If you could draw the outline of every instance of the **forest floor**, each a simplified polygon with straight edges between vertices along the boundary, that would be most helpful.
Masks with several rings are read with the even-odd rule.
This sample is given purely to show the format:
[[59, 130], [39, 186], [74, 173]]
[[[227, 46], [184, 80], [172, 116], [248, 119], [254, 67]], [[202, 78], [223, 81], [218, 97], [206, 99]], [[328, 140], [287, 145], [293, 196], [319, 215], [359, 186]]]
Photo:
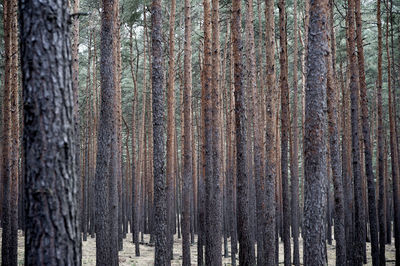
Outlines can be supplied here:
[[[119, 251], [119, 262], [121, 266], [131, 266], [142, 265], [144, 266], [153, 265], [154, 257], [154, 246], [148, 245], [149, 241], [149, 235], [144, 235], [144, 243], [140, 245], [140, 257], [135, 257], [135, 249], [134, 245], [131, 241], [131, 234], [127, 234], [127, 238], [123, 240], [123, 251]], [[83, 245], [82, 249], [83, 255], [82, 265], [95, 265], [96, 257], [95, 238], [88, 237], [87, 241], [83, 241]], [[175, 234], [174, 243], [174, 249], [173, 251], [174, 259], [171, 264], [174, 265], [182, 265], [182, 239], [177, 239]], [[395, 265], [395, 255], [394, 238], [391, 245], [386, 245], [386, 255], [387, 265]], [[24, 265], [24, 237], [21, 231], [19, 232], [18, 247], [18, 257], [19, 265]], [[327, 244], [328, 258], [328, 265], [335, 265], [335, 242], [333, 241], [332, 245]], [[192, 265], [197, 265], [197, 246], [195, 241], [195, 245], [191, 245], [191, 261]], [[283, 243], [279, 242], [279, 264], [283, 264]], [[368, 261], [367, 265], [372, 265], [370, 250], [370, 243], [367, 243], [367, 255]], [[231, 257], [225, 258], [223, 257], [223, 265], [231, 265]], [[300, 237], [300, 260], [302, 264], [302, 240]], [[230, 252], [230, 243], [227, 248]], [[238, 261], [238, 255], [236, 257]]]

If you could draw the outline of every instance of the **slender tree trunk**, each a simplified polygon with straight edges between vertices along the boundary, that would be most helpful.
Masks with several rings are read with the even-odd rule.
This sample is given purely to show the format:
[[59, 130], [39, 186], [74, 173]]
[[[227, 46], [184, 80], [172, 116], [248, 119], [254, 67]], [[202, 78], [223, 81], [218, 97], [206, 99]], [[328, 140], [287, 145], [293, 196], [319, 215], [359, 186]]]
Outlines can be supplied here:
[[[73, 109], [74, 108], [70, 51], [70, 45], [68, 5], [67, 1], [45, 1], [37, 2], [20, 0], [19, 10], [21, 26], [21, 57], [24, 103], [24, 136], [23, 143], [25, 163], [24, 172], [25, 176], [26, 214], [25, 249], [25, 265], [80, 265], [80, 233], [78, 219], [77, 191], [79, 179], [76, 173], [75, 156], [75, 137]], [[55, 19], [51, 20], [47, 19], [54, 16], [54, 12], [60, 15]], [[57, 208], [48, 208], [48, 206], [60, 206]], [[47, 62], [39, 67], [39, 62]]]
[[174, 164], [175, 160], [175, 142], [174, 144], [175, 136], [175, 99], [174, 94], [175, 72], [175, 57], [174, 53], [175, 45], [175, 18], [176, 2], [175, 0], [171, 0], [171, 12], [169, 20], [169, 60], [168, 81], [167, 86], [168, 90], [167, 103], [168, 108], [167, 111], [167, 159], [166, 171], [167, 175], [167, 189], [168, 205], [167, 203], [168, 224], [169, 230], [167, 235], [168, 245], [168, 249], [171, 259], [173, 258], [173, 247], [174, 217], [174, 192], [173, 194], [174, 189], [175, 169], [176, 165]]
[[383, 124], [382, 92], [382, 35], [381, 12], [381, 1], [377, 0], [377, 16], [378, 38], [378, 77], [377, 82], [378, 120], [378, 138], [378, 155], [379, 189], [378, 209], [379, 225], [379, 263], [381, 266], [386, 264], [385, 257], [386, 231], [386, 214], [387, 210], [386, 201], [386, 196], [384, 169], [384, 142], [385, 130]]
[[307, 63], [308, 69], [307, 76], [306, 89], [305, 138], [305, 182], [304, 237], [304, 265], [326, 265], [327, 261], [327, 256], [325, 247], [326, 231], [325, 216], [326, 218], [327, 168], [327, 160], [326, 139], [325, 139], [327, 119], [325, 111], [326, 109], [326, 90], [327, 74], [326, 61], [329, 54], [325, 52], [329, 44], [329, 17], [328, 0], [312, 1], [310, 7], [310, 23], [308, 37], [308, 50]]
[[289, 131], [290, 116], [289, 105], [288, 69], [287, 56], [286, 15], [285, 0], [279, 0], [279, 16], [280, 48], [280, 55], [279, 59], [280, 65], [280, 75], [281, 105], [281, 154], [282, 192], [283, 214], [283, 232], [284, 254], [284, 262], [285, 266], [289, 266], [291, 263], [290, 229], [290, 202], [289, 189], [288, 168], [289, 162], [288, 153]]
[[277, 165], [276, 156], [277, 152], [276, 141], [276, 131], [275, 122], [277, 111], [276, 101], [278, 100], [278, 93], [276, 85], [275, 68], [275, 49], [274, 51], [275, 43], [274, 2], [274, 0], [266, 0], [265, 3], [266, 7], [265, 11], [266, 27], [266, 82], [266, 95], [269, 96], [265, 98], [266, 112], [266, 131], [265, 142], [267, 143], [265, 152], [266, 156], [265, 169], [265, 195], [266, 213], [264, 239], [264, 263], [267, 265], [275, 265], [279, 262], [275, 260], [276, 247], [275, 246], [276, 224], [276, 206], [275, 189], [277, 173]]
[[346, 248], [345, 229], [344, 206], [343, 184], [342, 179], [342, 164], [340, 156], [340, 152], [339, 131], [338, 127], [339, 123], [338, 112], [338, 90], [335, 75], [335, 34], [333, 26], [334, 21], [333, 12], [333, 0], [329, 0], [329, 10], [330, 14], [329, 18], [330, 42], [330, 49], [331, 53], [327, 60], [327, 95], [328, 117], [329, 141], [330, 153], [332, 176], [334, 188], [335, 215], [334, 224], [334, 232], [336, 243], [336, 265], [346, 265]]
[[359, 71], [359, 82], [360, 86], [362, 127], [364, 146], [365, 164], [365, 168], [368, 186], [368, 205], [370, 229], [371, 241], [371, 252], [373, 265], [379, 265], [378, 229], [378, 225], [376, 213], [375, 188], [374, 179], [375, 179], [372, 166], [372, 148], [370, 135], [369, 116], [368, 108], [367, 89], [365, 78], [363, 45], [362, 34], [362, 28], [361, 5], [360, 0], [355, 1], [356, 10], [357, 38], [358, 63]]
[[298, 91], [298, 81], [297, 77], [298, 67], [297, 63], [298, 59], [298, 40], [297, 11], [297, 0], [294, 0], [293, 4], [294, 36], [294, 44], [293, 67], [293, 96], [292, 121], [291, 130], [292, 134], [291, 157], [290, 169], [291, 175], [291, 223], [292, 227], [293, 249], [293, 264], [298, 266], [300, 265], [299, 242], [298, 237], [299, 239], [299, 180], [298, 157], [298, 119], [297, 115]]
[[184, 59], [184, 95], [183, 99], [184, 107], [184, 144], [183, 142], [184, 153], [183, 200], [182, 236], [183, 240], [182, 245], [183, 251], [182, 249], [183, 258], [182, 265], [191, 266], [190, 249], [190, 203], [191, 185], [193, 172], [192, 165], [192, 123], [192, 110], [191, 106], [192, 90], [192, 69], [191, 62], [192, 64], [191, 35], [191, 27], [190, 2], [189, 0], [185, 0], [184, 8], [185, 18], [185, 36]]
[[255, 265], [255, 258], [253, 242], [251, 238], [251, 227], [249, 214], [248, 195], [248, 186], [249, 188], [246, 166], [246, 135], [245, 124], [246, 120], [245, 113], [245, 97], [243, 81], [243, 72], [242, 53], [243, 47], [241, 37], [241, 5], [240, 0], [233, 0], [232, 5], [233, 15], [231, 23], [232, 23], [234, 66], [235, 111], [236, 141], [237, 180], [237, 228], [240, 246], [239, 251], [239, 265]]
[[363, 261], [363, 245], [365, 238], [365, 227], [364, 223], [365, 219], [365, 211], [363, 203], [362, 188], [362, 181], [360, 161], [359, 128], [358, 130], [359, 112], [359, 89], [358, 80], [357, 61], [355, 49], [355, 27], [354, 22], [355, 4], [354, 0], [348, 0], [348, 34], [349, 54], [348, 54], [350, 65], [350, 73], [351, 113], [352, 143], [352, 164], [353, 168], [354, 190], [355, 221], [354, 246], [353, 253], [354, 251], [354, 258], [353, 265], [362, 265]]
[[397, 145], [397, 141], [395, 125], [395, 115], [393, 97], [392, 85], [391, 60], [389, 48], [389, 17], [390, 15], [389, 8], [387, 5], [386, 35], [386, 44], [387, 60], [388, 82], [388, 96], [389, 116], [390, 138], [390, 146], [392, 174], [392, 182], [393, 188], [392, 193], [393, 197], [394, 225], [394, 233], [396, 252], [396, 261], [400, 261], [400, 222], [399, 189], [399, 161]]

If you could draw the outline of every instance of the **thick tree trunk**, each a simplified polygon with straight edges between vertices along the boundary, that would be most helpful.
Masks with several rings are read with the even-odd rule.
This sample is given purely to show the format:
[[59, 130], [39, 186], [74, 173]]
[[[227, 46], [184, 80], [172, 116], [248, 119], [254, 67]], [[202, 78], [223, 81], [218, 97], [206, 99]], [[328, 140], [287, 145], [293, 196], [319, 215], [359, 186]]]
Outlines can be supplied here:
[[326, 61], [329, 54], [325, 52], [329, 46], [329, 17], [328, 0], [312, 1], [310, 7], [310, 22], [308, 38], [307, 75], [306, 91], [305, 136], [305, 178], [304, 235], [304, 265], [325, 265], [327, 261], [327, 256], [325, 247], [326, 231], [325, 219], [326, 215], [327, 171], [327, 160], [326, 139], [325, 139], [327, 119], [325, 111], [326, 109], [326, 88], [327, 74]]
[[152, 72], [153, 118], [154, 164], [154, 222], [155, 252], [155, 265], [170, 265], [169, 254], [167, 254], [167, 243], [166, 236], [167, 232], [166, 193], [165, 169], [164, 132], [164, 114], [165, 110], [163, 92], [163, 68], [162, 61], [163, 57], [162, 44], [162, 34], [161, 30], [162, 16], [161, 0], [153, 0], [152, 7]]
[[113, 36], [115, 23], [114, 5], [118, 3], [113, 0], [103, 0], [102, 24], [101, 37], [101, 62], [100, 67], [101, 83], [101, 87], [100, 124], [98, 136], [98, 148], [96, 174], [96, 232], [96, 265], [118, 265], [118, 228], [115, 219], [118, 215], [117, 175], [116, 169], [117, 165], [117, 155], [115, 155], [117, 138], [116, 131], [116, 113], [114, 110], [116, 101], [115, 82], [114, 78], [115, 68], [115, 57], [113, 56], [114, 46]]
[[[80, 233], [78, 219], [77, 190], [79, 179], [75, 171], [75, 144], [73, 108], [73, 89], [71, 81], [71, 67], [68, 5], [67, 1], [43, 1], [39, 2], [22, 0], [20, 4], [21, 38], [21, 59], [24, 94], [24, 157], [26, 161], [24, 169], [26, 201], [25, 265], [80, 265]], [[59, 206], [54, 208], [47, 206]]]
[[245, 112], [245, 97], [243, 81], [243, 72], [242, 53], [243, 47], [241, 37], [241, 4], [240, 0], [233, 0], [232, 4], [233, 16], [231, 21], [232, 25], [233, 42], [234, 68], [235, 114], [236, 136], [236, 151], [237, 173], [237, 228], [240, 246], [239, 251], [239, 265], [255, 265], [255, 258], [253, 242], [251, 238], [251, 226], [249, 214], [248, 196], [249, 186], [246, 165], [246, 134], [245, 125], [246, 121]]

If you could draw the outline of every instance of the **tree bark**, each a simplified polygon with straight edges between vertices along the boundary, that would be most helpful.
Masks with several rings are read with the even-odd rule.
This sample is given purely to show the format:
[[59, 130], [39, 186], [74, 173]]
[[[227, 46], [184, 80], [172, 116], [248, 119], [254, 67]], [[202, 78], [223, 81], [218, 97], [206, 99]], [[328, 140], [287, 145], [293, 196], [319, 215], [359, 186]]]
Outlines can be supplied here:
[[234, 81], [235, 103], [235, 115], [236, 137], [236, 151], [237, 173], [237, 228], [240, 247], [239, 250], [239, 265], [255, 265], [255, 258], [253, 242], [251, 238], [251, 227], [249, 214], [248, 195], [249, 188], [246, 164], [246, 133], [245, 126], [246, 122], [245, 111], [245, 97], [243, 81], [243, 72], [242, 53], [243, 47], [241, 37], [241, 4], [240, 0], [233, 0], [232, 3], [233, 16], [231, 21], [232, 25], [234, 65]]
[[80, 233], [78, 219], [77, 191], [79, 179], [76, 173], [75, 156], [75, 135], [73, 110], [74, 106], [72, 81], [70, 40], [67, 1], [43, 1], [39, 2], [23, 0], [20, 4], [21, 40], [21, 54], [22, 76], [24, 92], [24, 135], [23, 142], [25, 163], [24, 172], [25, 176], [26, 216], [25, 249], [25, 265], [80, 265]]
[[329, 49], [329, 17], [328, 0], [312, 1], [310, 7], [310, 23], [308, 37], [307, 76], [306, 89], [305, 138], [305, 186], [304, 219], [304, 265], [325, 265], [327, 261], [327, 256], [325, 247], [326, 231], [325, 216], [326, 218], [327, 194], [327, 160], [326, 139], [325, 139], [327, 119], [325, 111], [326, 109], [326, 88], [327, 74], [326, 61], [329, 53], [325, 52]]
[[162, 34], [161, 30], [162, 16], [161, 0], [153, 0], [152, 5], [152, 36], [152, 69], [153, 119], [154, 164], [154, 222], [155, 252], [155, 265], [170, 265], [169, 257], [167, 253], [167, 249], [166, 236], [167, 232], [166, 195], [165, 168], [164, 133], [164, 114], [165, 108], [164, 104], [163, 79], [163, 68], [162, 61], [163, 57], [162, 44]]

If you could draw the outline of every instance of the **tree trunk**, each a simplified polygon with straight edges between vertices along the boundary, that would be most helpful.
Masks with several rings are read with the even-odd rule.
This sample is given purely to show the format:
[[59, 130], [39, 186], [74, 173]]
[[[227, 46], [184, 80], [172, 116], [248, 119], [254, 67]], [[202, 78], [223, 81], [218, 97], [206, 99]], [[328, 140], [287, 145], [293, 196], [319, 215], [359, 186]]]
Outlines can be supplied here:
[[[23, 144], [26, 162], [24, 169], [25, 178], [26, 212], [25, 253], [25, 265], [80, 265], [80, 233], [78, 219], [77, 191], [79, 179], [76, 173], [75, 156], [75, 137], [73, 109], [73, 92], [71, 74], [69, 22], [67, 1], [48, 1], [36, 2], [22, 0], [20, 4], [21, 40], [21, 59], [24, 94], [24, 135]], [[48, 208], [48, 206], [59, 206], [56, 208]], [[55, 17], [56, 13], [60, 15]]]
[[166, 197], [165, 167], [164, 134], [164, 114], [165, 110], [163, 93], [163, 68], [162, 61], [163, 57], [162, 44], [162, 34], [161, 29], [162, 17], [161, 0], [153, 0], [152, 7], [152, 69], [153, 119], [154, 164], [154, 222], [155, 250], [155, 265], [170, 265], [169, 254], [167, 254], [166, 236], [167, 232]]
[[298, 157], [298, 119], [297, 115], [298, 91], [298, 81], [297, 76], [298, 68], [297, 64], [298, 58], [298, 43], [297, 8], [297, 0], [294, 0], [293, 6], [294, 34], [294, 44], [293, 67], [293, 96], [292, 121], [291, 130], [292, 134], [291, 157], [290, 169], [291, 175], [291, 220], [293, 243], [293, 265], [300, 266], [299, 242], [298, 237], [299, 239], [299, 180]]
[[333, 8], [333, 0], [329, 0], [329, 10], [330, 14], [329, 18], [330, 42], [330, 54], [327, 59], [327, 96], [328, 118], [329, 140], [331, 166], [334, 189], [335, 207], [334, 232], [336, 243], [336, 265], [346, 265], [346, 248], [345, 229], [344, 206], [343, 184], [342, 179], [342, 162], [340, 156], [340, 152], [339, 131], [338, 127], [339, 123], [338, 112], [338, 98], [335, 66], [335, 34], [333, 26], [334, 25]]
[[359, 81], [360, 87], [362, 127], [364, 146], [365, 164], [365, 168], [367, 180], [368, 194], [368, 206], [371, 241], [371, 253], [373, 265], [379, 265], [378, 228], [376, 212], [375, 189], [374, 179], [375, 179], [372, 166], [372, 149], [370, 133], [368, 105], [367, 92], [367, 87], [365, 78], [363, 45], [362, 34], [362, 28], [361, 5], [360, 0], [356, 0], [355, 3], [356, 9], [355, 13], [356, 17], [357, 44], [359, 75]]
[[185, 18], [185, 36], [184, 59], [184, 95], [183, 99], [184, 109], [184, 141], [183, 146], [184, 150], [184, 154], [183, 199], [182, 235], [182, 252], [183, 256], [182, 265], [189, 266], [191, 265], [190, 248], [190, 200], [193, 170], [192, 165], [192, 110], [191, 106], [192, 102], [192, 69], [191, 62], [192, 64], [191, 35], [191, 25], [190, 4], [189, 0], [185, 0], [184, 8]]
[[289, 266], [291, 263], [290, 229], [290, 199], [289, 190], [288, 167], [289, 162], [288, 157], [289, 126], [290, 121], [289, 100], [288, 74], [287, 51], [286, 21], [285, 0], [279, 0], [279, 16], [280, 48], [280, 55], [279, 59], [280, 65], [280, 79], [279, 81], [281, 93], [281, 154], [282, 192], [283, 214], [283, 233], [284, 255], [284, 265]]
[[253, 242], [251, 238], [251, 226], [249, 214], [248, 193], [249, 186], [248, 181], [246, 165], [246, 134], [245, 125], [246, 121], [245, 112], [245, 97], [243, 81], [243, 72], [242, 53], [243, 47], [241, 37], [241, 4], [240, 0], [233, 0], [232, 4], [233, 16], [231, 21], [232, 25], [234, 65], [234, 81], [235, 103], [235, 115], [236, 137], [236, 151], [237, 173], [237, 228], [240, 247], [239, 250], [239, 265], [255, 265], [255, 258]]
[[353, 265], [362, 265], [363, 261], [363, 245], [365, 238], [365, 228], [364, 224], [365, 218], [365, 210], [363, 205], [362, 186], [362, 182], [360, 161], [359, 128], [358, 130], [359, 113], [358, 111], [359, 93], [357, 64], [355, 51], [355, 36], [354, 13], [355, 4], [354, 0], [348, 0], [348, 36], [347, 36], [349, 47], [348, 52], [349, 52], [348, 56], [350, 64], [350, 83], [351, 111], [352, 145], [352, 164], [353, 168], [354, 190], [355, 223], [354, 242], [354, 250], [353, 248], [354, 256]]
[[277, 173], [277, 164], [276, 157], [277, 151], [275, 130], [276, 132], [275, 122], [277, 111], [276, 101], [278, 100], [278, 94], [275, 79], [275, 49], [275, 34], [274, 11], [274, 0], [266, 0], [265, 3], [266, 7], [265, 11], [266, 29], [266, 95], [269, 96], [265, 98], [266, 104], [266, 131], [265, 142], [267, 143], [265, 152], [266, 156], [265, 169], [265, 195], [266, 213], [264, 239], [264, 263], [267, 265], [275, 265], [279, 262], [275, 260], [276, 247], [275, 249], [276, 222], [276, 206], [275, 189]]
[[308, 37], [308, 50], [307, 63], [308, 69], [307, 76], [305, 102], [306, 100], [305, 127], [305, 173], [304, 240], [304, 265], [325, 265], [327, 262], [327, 256], [325, 247], [326, 231], [325, 216], [326, 218], [327, 168], [327, 160], [326, 139], [325, 139], [327, 119], [325, 111], [326, 109], [326, 88], [327, 74], [326, 61], [329, 54], [325, 52], [329, 44], [329, 17], [328, 0], [314, 1], [310, 3], [310, 23]]
[[378, 145], [378, 155], [379, 189], [378, 209], [379, 225], [379, 243], [380, 247], [379, 252], [379, 265], [385, 265], [385, 255], [386, 233], [386, 214], [387, 210], [386, 201], [386, 196], [384, 169], [384, 142], [385, 130], [383, 124], [382, 92], [382, 35], [381, 12], [381, 1], [377, 0], [377, 16], [378, 38], [378, 73], [377, 82], [378, 120]]

